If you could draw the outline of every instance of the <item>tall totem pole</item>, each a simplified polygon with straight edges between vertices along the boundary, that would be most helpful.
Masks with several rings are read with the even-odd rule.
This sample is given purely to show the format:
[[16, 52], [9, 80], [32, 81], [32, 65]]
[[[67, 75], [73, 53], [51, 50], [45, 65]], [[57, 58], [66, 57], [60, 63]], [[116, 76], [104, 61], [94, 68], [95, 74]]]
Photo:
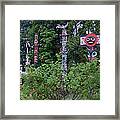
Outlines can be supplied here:
[[[82, 47], [86, 47], [88, 51], [88, 55], [86, 56], [88, 56], [88, 60], [91, 61], [93, 61], [96, 57], [97, 55], [96, 46], [99, 46], [100, 44], [100, 35], [96, 35], [94, 32], [96, 31], [95, 25], [96, 26], [95, 22], [93, 19], [92, 24], [93, 26], [89, 28], [86, 28], [86, 35], [80, 35], [80, 46]], [[80, 21], [76, 23], [73, 27], [73, 35], [76, 36], [78, 32], [79, 29], [83, 29], [83, 25], [84, 26], [82, 22], [83, 21]]]
[[26, 65], [29, 65], [30, 64], [29, 59], [29, 58], [28, 54], [30, 49], [30, 45], [29, 41], [26, 41]]
[[61, 37], [62, 47], [61, 51], [62, 55], [62, 72], [63, 70], [62, 75], [63, 80], [67, 72], [67, 47], [66, 49], [67, 43], [67, 32], [66, 27], [68, 26], [68, 22], [66, 25], [60, 25], [60, 24], [55, 28], [58, 28], [62, 30], [61, 34], [60, 35]]
[[35, 33], [34, 46], [34, 64], [37, 64], [38, 60], [38, 35], [39, 34]]

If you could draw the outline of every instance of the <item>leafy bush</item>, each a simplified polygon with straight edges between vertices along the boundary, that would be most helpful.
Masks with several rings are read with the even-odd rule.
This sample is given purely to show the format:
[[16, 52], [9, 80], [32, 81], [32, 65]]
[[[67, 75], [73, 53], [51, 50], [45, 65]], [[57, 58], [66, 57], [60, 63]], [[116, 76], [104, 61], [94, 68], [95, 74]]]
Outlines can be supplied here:
[[67, 81], [66, 84], [66, 88], [65, 86], [67, 93], [68, 91], [68, 96], [67, 94], [66, 99], [91, 99], [93, 100], [100, 99], [100, 70], [98, 61], [92, 61], [94, 62], [89, 63], [91, 62], [81, 63], [77, 64], [70, 68], [68, 75], [67, 75], [65, 80]]
[[29, 67], [27, 70], [27, 74], [23, 75], [21, 79], [23, 79], [23, 85], [21, 89], [21, 99], [59, 99], [58, 91], [60, 87], [61, 71], [61, 64], [57, 62], [53, 64], [41, 64], [43, 65], [37, 68], [35, 68]]
[[53, 64], [44, 64], [38, 68], [30, 67], [27, 68], [27, 74], [22, 75], [21, 79], [23, 80], [23, 84], [21, 87], [21, 99], [41, 100], [57, 100], [70, 99], [75, 100], [89, 99], [96, 100], [100, 99], [100, 90], [100, 74], [99, 65], [98, 61], [97, 61], [82, 63], [77, 64], [71, 67], [69, 71], [64, 80], [62, 79], [61, 74], [62, 76], [61, 63], [58, 61]]

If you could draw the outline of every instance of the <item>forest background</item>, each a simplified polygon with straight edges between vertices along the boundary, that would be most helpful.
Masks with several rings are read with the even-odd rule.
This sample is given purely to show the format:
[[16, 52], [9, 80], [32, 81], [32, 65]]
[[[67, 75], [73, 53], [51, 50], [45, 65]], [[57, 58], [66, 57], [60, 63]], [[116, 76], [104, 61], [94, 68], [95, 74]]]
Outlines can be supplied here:
[[[100, 65], [99, 61], [100, 57], [100, 46], [96, 46], [97, 56], [95, 60], [90, 62], [87, 56], [88, 52], [86, 47], [84, 47], [80, 46], [80, 37], [85, 36], [91, 31], [93, 33], [97, 35], [100, 35], [100, 21], [98, 20], [81, 20], [81, 24], [80, 27], [76, 33], [76, 35], [73, 34], [74, 29], [77, 27], [77, 22], [78, 24], [79, 20], [21, 20], [20, 23], [20, 65], [24, 65], [26, 69], [26, 73], [25, 74], [21, 74], [21, 78], [22, 82], [20, 90], [20, 96], [21, 100], [99, 100], [100, 98]], [[62, 74], [61, 63], [62, 59], [61, 54], [61, 38], [60, 33], [61, 35], [61, 30], [55, 27], [59, 24], [64, 24], [68, 23], [68, 25], [66, 29], [68, 34], [67, 39], [67, 68], [68, 66], [67, 74], [63, 80], [61, 76]], [[34, 64], [34, 45], [35, 33], [39, 34], [38, 35], [38, 41], [39, 47], [38, 60], [37, 64]], [[25, 65], [26, 59], [26, 39], [22, 39], [26, 37], [31, 46], [28, 54], [30, 63], [30, 65], [25, 66]], [[86, 31], [88, 32], [86, 35]]]

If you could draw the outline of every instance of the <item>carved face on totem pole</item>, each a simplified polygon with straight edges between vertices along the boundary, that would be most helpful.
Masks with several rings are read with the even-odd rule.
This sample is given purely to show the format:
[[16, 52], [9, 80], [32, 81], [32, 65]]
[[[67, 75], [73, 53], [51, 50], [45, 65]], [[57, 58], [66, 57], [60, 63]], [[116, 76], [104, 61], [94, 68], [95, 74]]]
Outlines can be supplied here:
[[98, 39], [96, 35], [97, 34], [92, 33], [90, 34], [89, 34], [85, 37], [84, 41], [88, 47], [92, 47], [96, 45], [98, 41]]
[[90, 34], [89, 34], [85, 36], [81, 37], [81, 46], [85, 46], [88, 50], [88, 54], [87, 57], [88, 55], [88, 60], [91, 61], [95, 59], [97, 55], [96, 49], [96, 45], [99, 45], [99, 36], [93, 33], [92, 33]]

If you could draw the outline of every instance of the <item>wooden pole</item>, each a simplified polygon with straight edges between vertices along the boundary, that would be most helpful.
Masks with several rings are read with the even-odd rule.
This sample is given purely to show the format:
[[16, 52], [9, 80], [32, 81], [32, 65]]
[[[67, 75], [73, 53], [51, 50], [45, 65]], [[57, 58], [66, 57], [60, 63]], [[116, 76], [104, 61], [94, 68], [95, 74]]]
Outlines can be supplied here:
[[38, 34], [36, 32], [35, 34], [34, 47], [34, 64], [37, 64], [38, 60]]
[[68, 26], [68, 22], [66, 25], [61, 25], [59, 24], [56, 28], [62, 29], [61, 37], [62, 45], [62, 53], [61, 51], [62, 55], [62, 72], [63, 70], [62, 75], [63, 80], [67, 72], [67, 47], [66, 49], [67, 43], [67, 32], [66, 27]]

